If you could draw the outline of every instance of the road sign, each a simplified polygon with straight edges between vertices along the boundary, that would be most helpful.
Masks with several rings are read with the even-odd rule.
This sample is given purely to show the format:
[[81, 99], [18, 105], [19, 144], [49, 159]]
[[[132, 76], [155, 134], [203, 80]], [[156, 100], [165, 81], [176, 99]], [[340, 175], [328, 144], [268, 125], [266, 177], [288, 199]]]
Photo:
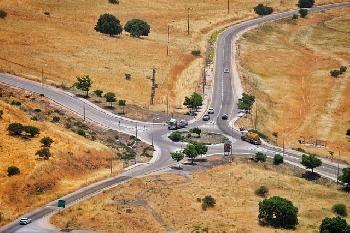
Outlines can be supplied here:
[[66, 202], [65, 200], [58, 200], [58, 207], [65, 208]]

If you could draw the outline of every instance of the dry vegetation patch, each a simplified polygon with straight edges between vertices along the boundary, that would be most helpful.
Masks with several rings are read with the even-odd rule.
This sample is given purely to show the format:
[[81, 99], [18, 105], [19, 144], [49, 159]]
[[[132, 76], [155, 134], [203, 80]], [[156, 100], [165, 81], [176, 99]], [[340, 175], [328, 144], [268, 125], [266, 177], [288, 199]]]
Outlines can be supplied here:
[[[279, 133], [278, 143], [282, 144], [283, 135], [288, 146], [296, 148], [301, 147], [309, 152], [329, 157], [329, 151], [341, 152], [340, 159], [350, 162], [350, 149], [349, 138], [345, 134], [350, 125], [350, 102], [348, 96], [350, 90], [349, 71], [336, 78], [331, 77], [330, 71], [343, 66], [349, 66], [350, 50], [349, 32], [350, 26], [349, 9], [327, 11], [326, 13], [310, 14], [307, 18], [294, 21], [289, 19], [266, 25], [245, 34], [240, 41], [240, 57], [242, 80], [246, 91], [256, 96], [258, 109], [257, 128], [274, 141], [273, 131]], [[327, 141], [327, 148], [320, 148], [300, 146], [298, 142], [302, 138]], [[239, 122], [247, 127], [253, 127], [248, 117]]]

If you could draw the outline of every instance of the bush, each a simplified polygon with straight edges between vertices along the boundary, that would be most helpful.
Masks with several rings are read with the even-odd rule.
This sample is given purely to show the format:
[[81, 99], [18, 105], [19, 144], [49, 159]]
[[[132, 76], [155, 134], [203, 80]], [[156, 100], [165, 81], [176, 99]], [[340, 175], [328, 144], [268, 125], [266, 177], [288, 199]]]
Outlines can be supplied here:
[[54, 140], [49, 137], [45, 137], [40, 140], [40, 141], [43, 145], [45, 147], [50, 147], [51, 145], [54, 141]]
[[12, 135], [21, 135], [23, 131], [24, 126], [20, 123], [11, 123], [10, 125], [9, 123], [8, 130], [11, 136]]
[[131, 74], [129, 74], [125, 73], [125, 79], [127, 80], [131, 80], [131, 76], [132, 78]]
[[[3, 114], [3, 110], [0, 110], [0, 119], [2, 119]], [[350, 132], [350, 131], [349, 130], [349, 132]]]
[[39, 128], [32, 126], [24, 126], [23, 129], [24, 132], [28, 134], [32, 137], [33, 137], [39, 134], [40, 132]]
[[14, 106], [21, 106], [21, 102], [13, 100], [13, 102], [12, 100], [10, 104]]
[[308, 14], [308, 10], [303, 8], [299, 10], [299, 13], [301, 18], [305, 18]]
[[334, 206], [333, 204], [332, 210], [334, 213], [339, 215], [343, 217], [347, 217], [348, 213], [347, 215], [347, 207], [343, 204], [335, 204]]
[[294, 228], [298, 224], [298, 220], [297, 216], [298, 212], [298, 208], [294, 206], [292, 202], [286, 199], [276, 196], [259, 202], [259, 213], [258, 217], [259, 219], [259, 223], [263, 225], [269, 225], [276, 228], [283, 228], [287, 229]]
[[30, 119], [34, 121], [38, 121], [38, 117], [36, 116], [32, 116]]
[[341, 74], [345, 73], [347, 71], [347, 67], [345, 66], [341, 66], [339, 70]]
[[[347, 129], [346, 135], [349, 136], [350, 136], [350, 129]], [[1, 113], [0, 115], [2, 115]]]
[[33, 110], [38, 113], [41, 112], [42, 112], [42, 110], [37, 108], [38, 109]]
[[48, 147], [43, 147], [45, 148], [42, 148], [36, 152], [36, 155], [40, 156], [39, 157], [44, 159], [47, 160], [51, 157], [51, 153]]
[[52, 122], [55, 123], [59, 123], [60, 121], [60, 117], [56, 116], [55, 115], [52, 119]]
[[265, 186], [260, 186], [259, 188], [255, 190], [255, 194], [261, 197], [266, 197], [268, 195], [269, 191], [267, 187]]
[[340, 181], [345, 184], [346, 184], [347, 188], [350, 188], [350, 167], [346, 167], [348, 168], [343, 168], [342, 170], [342, 174], [338, 177], [339, 181]]
[[176, 131], [174, 132], [172, 132], [169, 136], [168, 138], [173, 141], [176, 142], [178, 142], [182, 140], [183, 138], [182, 134], [180, 132]]
[[201, 55], [201, 51], [199, 50], [194, 50], [190, 52], [192, 53], [191, 54], [194, 56], [200, 56]]
[[310, 8], [314, 5], [315, 1], [316, 0], [299, 0], [298, 3], [298, 7], [301, 8]]
[[79, 129], [77, 132], [77, 134], [81, 136], [86, 137], [86, 133], [83, 129]]
[[271, 7], [265, 6], [262, 4], [258, 4], [255, 8], [254, 6], [254, 10], [256, 14], [261, 15], [268, 15], [272, 13], [273, 13], [273, 8]]
[[266, 155], [261, 152], [257, 152], [255, 156], [255, 161], [258, 162], [266, 162]]
[[321, 224], [320, 227], [320, 233], [346, 233], [350, 232], [345, 230], [349, 229], [349, 227], [345, 219], [340, 218], [342, 217], [336, 216], [338, 217], [331, 218], [327, 217], [323, 219]]
[[337, 78], [340, 74], [341, 76], [341, 72], [338, 70], [331, 70], [330, 72], [331, 76]]
[[4, 10], [0, 9], [0, 18], [3, 19], [7, 16], [7, 14]]
[[138, 19], [133, 19], [129, 21], [128, 21], [124, 27], [124, 29], [127, 33], [128, 31], [132, 37], [136, 37], [138, 38], [142, 36], [148, 36], [148, 35], [150, 32], [150, 27], [148, 23], [142, 20]]
[[119, 0], [107, 0], [110, 2], [108, 3], [115, 4], [119, 4]]
[[273, 164], [276, 165], [282, 164], [284, 161], [284, 160], [283, 156], [279, 154], [275, 154], [274, 158], [273, 159]]
[[213, 208], [216, 204], [216, 200], [210, 195], [205, 196], [202, 200], [202, 208], [203, 210], [207, 210], [207, 208]]
[[20, 174], [20, 169], [18, 167], [14, 166], [10, 166], [10, 168], [9, 166], [7, 170], [8, 176], [10, 176], [16, 175]]
[[295, 20], [299, 18], [299, 15], [297, 14], [293, 14], [292, 19]]
[[122, 33], [123, 29], [122, 25], [120, 23], [119, 19], [117, 19], [114, 15], [108, 14], [104, 14], [100, 16], [96, 25], [94, 29], [99, 32], [101, 33], [108, 34], [111, 36], [116, 35], [118, 35]]
[[196, 127], [191, 129], [190, 130], [191, 133], [195, 133], [196, 134], [200, 137], [200, 136], [202, 132], [200, 128]]

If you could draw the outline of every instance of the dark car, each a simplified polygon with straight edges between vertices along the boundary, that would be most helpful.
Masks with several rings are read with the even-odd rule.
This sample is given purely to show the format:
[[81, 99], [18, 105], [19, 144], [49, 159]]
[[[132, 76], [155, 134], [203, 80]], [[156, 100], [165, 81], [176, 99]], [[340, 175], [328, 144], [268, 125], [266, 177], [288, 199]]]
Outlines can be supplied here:
[[202, 118], [203, 121], [209, 121], [210, 120], [210, 116], [207, 114], [205, 114]]
[[227, 114], [223, 114], [222, 116], [222, 120], [228, 120], [228, 115]]

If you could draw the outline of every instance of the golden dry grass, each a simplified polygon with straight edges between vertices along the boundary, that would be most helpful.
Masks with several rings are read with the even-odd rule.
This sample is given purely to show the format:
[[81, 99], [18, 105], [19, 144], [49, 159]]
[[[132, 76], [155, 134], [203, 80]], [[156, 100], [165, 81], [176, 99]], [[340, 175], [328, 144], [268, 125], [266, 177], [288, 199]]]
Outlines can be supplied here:
[[[3, 225], [16, 217], [63, 195], [89, 183], [108, 176], [110, 172], [108, 159], [113, 156], [113, 152], [105, 146], [96, 142], [90, 141], [70, 131], [52, 123], [31, 121], [28, 116], [23, 111], [0, 100], [0, 108], [5, 113], [0, 121], [0, 211], [5, 219], [0, 225]], [[32, 139], [24, 139], [20, 137], [9, 136], [7, 129], [8, 123], [19, 122], [26, 125], [32, 125], [40, 128], [40, 135]], [[41, 160], [35, 154], [41, 147], [40, 139], [45, 136], [49, 136], [55, 141], [51, 147], [52, 157], [48, 160]], [[18, 166], [22, 174], [10, 177], [7, 176], [7, 168], [10, 166]], [[116, 172], [122, 170], [122, 165], [120, 161], [116, 161], [114, 165]], [[39, 107], [29, 101], [25, 104], [34, 108]]]
[[311, 147], [302, 147], [308, 151], [329, 157], [329, 151], [336, 151], [336, 159], [339, 150], [341, 151], [340, 159], [350, 162], [350, 148], [349, 137], [345, 137], [346, 131], [350, 126], [350, 103], [349, 98], [350, 85], [349, 72], [336, 80], [329, 75], [330, 70], [337, 69], [342, 65], [349, 66], [350, 50], [350, 8], [342, 10], [334, 10], [323, 13], [309, 15], [306, 19], [300, 19], [295, 23], [285, 20], [264, 26], [248, 33], [241, 39], [240, 44], [242, 72], [245, 90], [257, 96], [258, 114], [258, 129], [273, 138], [272, 132], [280, 132], [279, 144], [282, 144], [282, 137], [284, 133], [286, 142], [291, 147], [300, 147], [297, 141], [301, 136], [316, 138], [327, 141], [328, 148], [319, 149]]
[[[255, 189], [261, 185], [265, 185], [269, 188], [270, 196], [278, 195], [291, 200], [299, 209], [299, 224], [295, 232], [317, 232], [318, 227], [324, 217], [333, 215], [330, 207], [336, 203], [345, 203], [349, 208], [350, 202], [349, 195], [336, 190], [334, 186], [325, 186], [307, 181], [289, 174], [285, 168], [276, 170], [270, 165], [259, 165], [255, 163], [237, 162], [232, 164], [220, 166], [209, 170], [196, 172], [191, 176], [186, 177], [172, 174], [167, 174], [136, 179], [81, 203], [54, 216], [51, 221], [61, 227], [88, 229], [106, 232], [162, 232], [166, 231], [193, 232], [196, 226], [204, 228], [209, 228], [209, 232], [235, 232], [239, 233], [274, 232], [285, 232], [285, 231], [260, 226], [257, 219], [258, 211], [258, 203], [262, 199], [254, 194]], [[216, 206], [206, 211], [202, 210], [197, 198], [202, 198], [206, 195], [212, 195], [216, 200]]]
[[[28, 78], [39, 80], [41, 76], [41, 70], [45, 63], [45, 75], [50, 83], [71, 85], [77, 75], [89, 74], [94, 79], [94, 88], [117, 92], [117, 97], [125, 99], [130, 103], [135, 103], [148, 107], [151, 82], [145, 78], [151, 75], [151, 68], [156, 67], [159, 86], [157, 91], [154, 109], [165, 110], [166, 99], [168, 95], [172, 108], [182, 107], [183, 97], [196, 90], [201, 90], [198, 86], [201, 80], [201, 68], [204, 58], [195, 58], [190, 54], [190, 50], [199, 49], [205, 54], [206, 41], [213, 30], [241, 19], [254, 16], [252, 8], [262, 1], [256, 0], [243, 1], [239, 0], [231, 0], [231, 14], [227, 15], [226, 8], [227, 0], [197, 0], [193, 1], [183, 0], [176, 1], [164, 0], [136, 0], [120, 1], [119, 5], [109, 4], [107, 0], [82, 0], [70, 1], [66, 0], [49, 2], [43, 1], [21, 0], [1, 0], [0, 5], [8, 14], [6, 19], [0, 21], [0, 68], [17, 73]], [[142, 18], [151, 24], [151, 33], [149, 37], [141, 40], [132, 38], [125, 34], [118, 38], [112, 38], [100, 34], [94, 31], [94, 27], [99, 15], [107, 12], [116, 15], [124, 25], [127, 20], [134, 18]], [[295, 9], [295, 2], [287, 0], [271, 0], [267, 2], [277, 10]], [[171, 24], [170, 49], [170, 56], [166, 57], [167, 33], [167, 24]], [[187, 7], [191, 7], [191, 35], [187, 36]], [[124, 73], [130, 73], [133, 77], [131, 81], [125, 81]], [[317, 3], [337, 2], [337, 0], [321, 0]], [[51, 16], [46, 16], [44, 12], [49, 12]]]

